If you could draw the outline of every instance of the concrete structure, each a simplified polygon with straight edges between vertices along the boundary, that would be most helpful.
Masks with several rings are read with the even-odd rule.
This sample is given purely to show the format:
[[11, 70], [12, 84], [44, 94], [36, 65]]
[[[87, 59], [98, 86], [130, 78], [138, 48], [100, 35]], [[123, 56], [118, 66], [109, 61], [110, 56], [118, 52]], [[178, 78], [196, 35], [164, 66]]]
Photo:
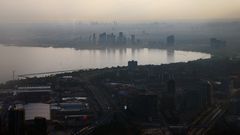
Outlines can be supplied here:
[[46, 118], [44, 119], [49, 120], [51, 119], [50, 112], [50, 104], [38, 103], [30, 103], [25, 105], [24, 104], [25, 114], [25, 120], [33, 120], [37, 117]]
[[17, 100], [21, 101], [25, 101], [27, 103], [32, 103], [47, 102], [51, 99], [50, 98], [52, 91], [50, 86], [39, 86], [37, 87], [18, 87], [18, 89], [17, 90], [13, 90], [13, 95], [15, 95]]
[[138, 64], [138, 62], [133, 60], [132, 61], [128, 61], [128, 69], [131, 70], [135, 70], [137, 68]]

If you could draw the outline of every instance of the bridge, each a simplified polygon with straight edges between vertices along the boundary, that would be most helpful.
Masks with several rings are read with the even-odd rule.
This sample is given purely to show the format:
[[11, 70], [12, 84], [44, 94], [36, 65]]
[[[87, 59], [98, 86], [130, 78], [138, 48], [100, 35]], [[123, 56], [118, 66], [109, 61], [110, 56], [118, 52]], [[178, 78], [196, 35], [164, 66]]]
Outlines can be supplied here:
[[80, 71], [78, 70], [61, 70], [63, 71], [58, 71], [44, 72], [34, 73], [26, 74], [22, 74], [18, 75], [18, 78], [25, 78], [29, 77], [44, 76], [53, 75], [65, 73], [71, 73], [75, 71]]

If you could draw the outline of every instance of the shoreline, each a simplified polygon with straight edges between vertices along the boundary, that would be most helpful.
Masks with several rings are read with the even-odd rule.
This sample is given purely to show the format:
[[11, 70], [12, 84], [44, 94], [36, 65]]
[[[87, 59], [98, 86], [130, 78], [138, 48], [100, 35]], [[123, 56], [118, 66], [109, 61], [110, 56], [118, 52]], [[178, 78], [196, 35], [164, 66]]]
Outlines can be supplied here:
[[64, 46], [53, 44], [16, 44], [4, 43], [0, 43], [0, 45], [8, 46], [23, 47], [31, 47], [50, 48], [65, 48], [79, 50], [96, 50], [111, 49], [124, 49], [128, 48], [135, 49], [142, 49], [146, 48], [151, 49], [155, 49], [172, 50], [181, 51], [196, 52], [210, 54], [211, 56], [211, 58], [239, 58], [240, 56], [240, 47], [237, 46], [237, 44], [231, 44], [226, 47], [220, 48], [211, 48], [210, 45], [206, 44], [177, 44], [173, 46], [159, 45], [151, 45], [153, 46], [145, 45], [126, 45], [122, 46], [100, 45], [83, 45], [85, 46], [75, 45]]
[[[195, 45], [185, 45], [181, 44], [169, 47], [165, 45], [155, 46], [150, 46], [142, 45], [138, 46], [134, 45], [116, 46], [112, 46], [108, 45], [104, 46], [105, 45], [101, 45], [79, 46], [59, 46], [51, 44], [41, 44], [43, 45], [35, 44], [28, 44], [30, 45], [24, 44], [12, 44], [0, 43], [0, 45], [5, 46], [22, 47], [36, 47], [43, 48], [65, 48], [79, 50], [94, 50], [115, 49], [125, 49], [129, 48], [134, 49], [145, 49], [143, 48], [152, 49], [156, 49], [169, 50], [184, 51], [193, 52], [206, 53], [211, 55], [212, 57], [213, 55], [213, 54], [210, 50], [209, 52], [209, 47], [206, 45], [199, 45], [201, 46]], [[189, 47], [193, 47], [194, 48], [189, 48]]]
[[[92, 49], [94, 50], [99, 49], [101, 52], [101, 50], [110, 49], [108, 50], [115, 49], [128, 49], [126, 48], [135, 49], [141, 49], [145, 48], [150, 49], [157, 49], [166, 51], [168, 50], [173, 51], [171, 50], [178, 51], [182, 51], [198, 53], [202, 53], [203, 55], [207, 55], [207, 57], [203, 56], [193, 60], [189, 60], [191, 61], [195, 61], [201, 59], [210, 59], [212, 58], [212, 54], [207, 53], [203, 52], [196, 51], [192, 50], [176, 49], [172, 47], [171, 48], [157, 47], [149, 47], [151, 48], [143, 47], [138, 47], [134, 46], [136, 47], [131, 46], [117, 47], [112, 47], [104, 46], [103, 48], [103, 46], [96, 48], [97, 47], [93, 48], [92, 47], [88, 48], [80, 48], [60, 47], [49, 46], [45, 46], [37, 45], [39, 46], [34, 45], [33, 47], [33, 45], [29, 46], [31, 45], [26, 46], [13, 44], [0, 44], [0, 45], [4, 47], [4, 46], [7, 47], [19, 47], [19, 50], [22, 46], [24, 49], [24, 47], [41, 48], [58, 48], [60, 49], [69, 48], [77, 51], [79, 49], [88, 49], [86, 50]], [[159, 63], [160, 64], [143, 64], [146, 65], [161, 65], [166, 63]], [[108, 68], [112, 67], [116, 67], [119, 65], [114, 66], [114, 65], [110, 66]], [[93, 69], [100, 69], [97, 67], [92, 67], [94, 68], [90, 68]], [[86, 69], [78, 68], [80, 69], [75, 69], [78, 70], [84, 70]], [[3, 82], [9, 81], [8, 79], [5, 81]], [[172, 62], [175, 63], [180, 63], [178, 62]], [[167, 63], [167, 64], [171, 64], [169, 63]], [[54, 69], [53, 71], [55, 71]], [[35, 73], [34, 71], [33, 73]]]

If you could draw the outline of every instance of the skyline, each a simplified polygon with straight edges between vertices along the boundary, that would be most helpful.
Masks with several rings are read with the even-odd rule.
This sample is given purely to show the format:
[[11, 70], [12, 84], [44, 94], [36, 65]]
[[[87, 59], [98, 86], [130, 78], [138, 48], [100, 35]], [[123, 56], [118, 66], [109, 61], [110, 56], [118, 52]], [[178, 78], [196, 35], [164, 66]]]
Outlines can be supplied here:
[[83, 21], [90, 21], [109, 22], [113, 21], [126, 22], [142, 22], [153, 21], [176, 20], [201, 20], [224, 19], [239, 19], [240, 7], [240, 1], [234, 0], [211, 0], [213, 1], [205, 0], [161, 0], [127, 0], [129, 1], [121, 0], [87, 0], [60, 0], [23, 0], [19, 1], [15, 0], [0, 0], [0, 21], [13, 21], [42, 22], [57, 21], [61, 22], [68, 21], [74, 21], [78, 20]]

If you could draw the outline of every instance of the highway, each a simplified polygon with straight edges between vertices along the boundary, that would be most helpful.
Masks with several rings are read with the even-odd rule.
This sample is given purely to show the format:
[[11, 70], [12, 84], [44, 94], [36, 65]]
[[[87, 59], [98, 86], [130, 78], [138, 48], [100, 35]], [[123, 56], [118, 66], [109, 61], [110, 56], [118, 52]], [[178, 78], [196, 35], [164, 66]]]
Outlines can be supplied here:
[[98, 89], [94, 86], [90, 84], [89, 83], [86, 87], [86, 89], [90, 91], [90, 92], [94, 97], [102, 110], [102, 111], [107, 112], [110, 110], [111, 106], [110, 102], [108, 101], [104, 93], [104, 91]]
[[193, 122], [189, 124], [188, 129], [187, 135], [203, 135], [207, 134], [207, 133], [214, 125], [219, 118], [223, 115], [226, 110], [226, 107], [223, 105], [217, 105], [216, 107], [212, 107], [208, 109], [198, 116]]
[[77, 131], [74, 131], [70, 134], [73, 135], [88, 135], [92, 134], [97, 127], [104, 125], [111, 122], [114, 112], [112, 109], [113, 103], [109, 100], [108, 95], [106, 95], [105, 91], [98, 89], [94, 86], [90, 84], [87, 84], [85, 87], [85, 89], [91, 93], [101, 109], [102, 113], [103, 112], [102, 116], [100, 116], [98, 120], [92, 124], [88, 126]]

